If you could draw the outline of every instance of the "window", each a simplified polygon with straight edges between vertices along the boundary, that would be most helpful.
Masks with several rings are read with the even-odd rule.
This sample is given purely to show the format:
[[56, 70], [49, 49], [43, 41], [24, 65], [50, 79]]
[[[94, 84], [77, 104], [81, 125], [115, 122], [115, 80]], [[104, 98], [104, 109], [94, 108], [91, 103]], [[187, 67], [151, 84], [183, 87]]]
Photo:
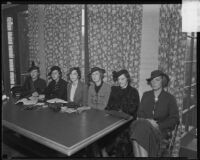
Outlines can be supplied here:
[[184, 90], [183, 109], [183, 123], [186, 132], [193, 128], [196, 128], [197, 122], [197, 95], [196, 76], [197, 72], [196, 68], [197, 66], [196, 62], [197, 47], [196, 49], [197, 43], [197, 37], [196, 33], [188, 33], [187, 38], [187, 49], [185, 57], [185, 85]]
[[9, 67], [10, 83], [10, 88], [12, 88], [16, 83], [16, 78], [15, 63], [14, 47], [14, 46], [13, 25], [13, 18], [11, 17], [7, 17], [6, 21], [7, 25], [6, 23], [7, 27], [7, 31], [8, 47], [8, 53], [9, 63]]
[[[81, 26], [81, 45], [82, 59], [83, 57], [82, 62], [83, 63], [84, 63], [85, 55], [85, 8], [83, 4], [82, 6], [82, 11]], [[82, 68], [81, 73], [84, 75], [84, 71], [85, 72], [84, 68]], [[84, 76], [83, 76], [80, 77], [84, 78]], [[84, 66], [84, 65], [85, 64], [81, 65]]]

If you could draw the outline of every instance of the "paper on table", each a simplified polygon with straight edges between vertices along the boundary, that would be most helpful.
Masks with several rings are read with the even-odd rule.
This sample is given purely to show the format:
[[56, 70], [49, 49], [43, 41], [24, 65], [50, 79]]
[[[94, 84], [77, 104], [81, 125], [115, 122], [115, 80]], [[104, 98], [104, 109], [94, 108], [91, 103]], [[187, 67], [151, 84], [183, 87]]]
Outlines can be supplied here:
[[83, 106], [76, 109], [79, 111], [82, 111], [91, 109], [91, 107], [87, 106]]
[[77, 110], [72, 108], [62, 107], [61, 108], [61, 112], [65, 112], [70, 113], [77, 112]]
[[34, 96], [30, 96], [29, 98], [28, 96], [28, 100], [37, 101], [38, 101], [38, 97]]
[[19, 104], [17, 103], [21, 102], [25, 105], [32, 105], [37, 103], [37, 100], [28, 100], [27, 98], [23, 98], [19, 100], [14, 104]]
[[45, 105], [45, 103], [39, 102], [40, 103], [36, 103], [36, 105]]
[[58, 98], [54, 98], [46, 101], [49, 103], [68, 103], [68, 102]]
[[72, 108], [69, 108], [65, 106], [63, 107], [61, 107], [61, 112], [65, 112], [70, 113], [76, 112], [81, 113], [83, 111], [91, 109], [91, 107], [87, 107], [87, 106], [80, 107], [76, 109]]

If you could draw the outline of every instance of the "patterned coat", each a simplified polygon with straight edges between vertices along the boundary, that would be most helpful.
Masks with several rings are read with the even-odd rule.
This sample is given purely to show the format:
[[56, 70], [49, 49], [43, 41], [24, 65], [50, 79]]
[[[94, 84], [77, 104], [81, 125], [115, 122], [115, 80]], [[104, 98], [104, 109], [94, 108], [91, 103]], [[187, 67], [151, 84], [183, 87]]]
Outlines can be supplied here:
[[95, 89], [95, 85], [92, 83], [89, 88], [88, 95], [88, 106], [89, 106], [96, 109], [104, 110], [107, 105], [111, 89], [110, 85], [104, 82], [103, 83], [103, 84], [98, 93], [96, 93]]

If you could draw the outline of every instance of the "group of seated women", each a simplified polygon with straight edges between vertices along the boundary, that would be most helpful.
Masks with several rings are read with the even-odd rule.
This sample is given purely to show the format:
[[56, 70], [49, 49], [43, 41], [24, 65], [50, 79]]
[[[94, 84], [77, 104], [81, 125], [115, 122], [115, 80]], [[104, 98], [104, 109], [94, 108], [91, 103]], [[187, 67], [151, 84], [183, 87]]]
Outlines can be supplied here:
[[147, 83], [151, 86], [152, 90], [145, 92], [142, 97], [141, 103], [137, 89], [130, 85], [131, 81], [130, 75], [127, 70], [121, 70], [117, 72], [113, 71], [113, 80], [118, 84], [111, 87], [108, 83], [104, 82], [104, 76], [105, 70], [101, 68], [97, 67], [92, 68], [89, 74], [91, 81], [89, 88], [85, 83], [81, 82], [81, 72], [79, 67], [70, 68], [68, 75], [69, 83], [62, 79], [62, 74], [61, 69], [57, 66], [51, 67], [49, 75], [51, 79], [47, 86], [45, 81], [39, 77], [40, 72], [38, 67], [33, 66], [29, 69], [30, 75], [26, 80], [22, 88], [22, 97], [32, 96], [36, 96], [47, 99], [58, 98], [71, 102], [75, 102], [81, 106], [89, 106], [92, 108], [102, 110], [113, 110], [131, 115], [133, 117], [132, 121], [123, 128], [103, 138], [102, 141], [96, 144], [100, 146], [103, 156], [112, 156], [125, 157], [129, 156], [142, 157], [154, 157], [158, 156], [161, 140], [165, 138], [168, 131], [172, 131], [174, 129], [175, 125], [179, 123], [179, 115], [175, 97], [168, 92], [164, 90], [170, 80], [168, 75], [159, 70], [152, 71], [150, 78], [147, 79]]

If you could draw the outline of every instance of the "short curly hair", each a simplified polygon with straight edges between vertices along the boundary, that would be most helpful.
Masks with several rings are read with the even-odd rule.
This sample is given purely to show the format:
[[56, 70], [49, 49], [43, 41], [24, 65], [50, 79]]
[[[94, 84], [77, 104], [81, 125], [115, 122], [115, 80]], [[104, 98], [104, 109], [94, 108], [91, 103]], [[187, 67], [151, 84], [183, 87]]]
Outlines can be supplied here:
[[81, 72], [79, 67], [73, 67], [69, 69], [69, 71], [68, 76], [67, 74], [69, 81], [70, 79], [70, 74], [73, 73], [71, 72], [75, 70], [76, 71], [78, 75], [78, 79], [81, 79]]

